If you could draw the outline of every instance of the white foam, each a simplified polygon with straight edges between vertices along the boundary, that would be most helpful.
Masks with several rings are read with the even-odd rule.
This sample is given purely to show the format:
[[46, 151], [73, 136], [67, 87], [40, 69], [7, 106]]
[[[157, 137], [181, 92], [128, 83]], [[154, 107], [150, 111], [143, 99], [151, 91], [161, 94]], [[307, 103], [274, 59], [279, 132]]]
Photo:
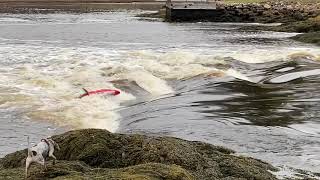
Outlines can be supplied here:
[[311, 76], [318, 75], [320, 74], [320, 69], [315, 69], [313, 70], [297, 72], [290, 73], [276, 77], [270, 80], [270, 82], [275, 83], [282, 83], [291, 81], [299, 78]]
[[30, 22], [30, 20], [26, 19], [17, 18], [13, 17], [1, 17], [0, 20], [0, 22]]
[[250, 82], [253, 82], [250, 78], [240, 72], [235, 70], [231, 68], [226, 71], [224, 72], [230, 76], [243, 80]]
[[281, 166], [280, 168], [279, 166], [279, 171], [271, 171], [269, 172], [275, 175], [277, 179], [306, 179], [307, 177], [310, 178], [315, 179], [319, 179], [319, 177], [314, 175], [312, 172], [305, 171], [302, 173], [301, 173], [296, 169], [292, 168], [288, 166]]
[[[149, 93], [154, 98], [175, 92], [174, 88], [169, 85], [168, 81], [193, 77], [201, 75], [205, 76], [217, 73], [221, 75], [225, 74], [240, 79], [247, 81], [252, 82], [250, 78], [235, 69], [219, 70], [215, 68], [215, 64], [226, 64], [222, 57], [230, 57], [231, 53], [210, 55], [200, 52], [176, 50], [167, 52], [153, 51], [130, 51], [110, 50], [102, 48], [84, 47], [86, 48], [67, 48], [36, 45], [29, 44], [27, 45], [5, 45], [0, 47], [0, 56], [6, 59], [10, 59], [10, 63], [15, 62], [8, 68], [1, 68], [1, 75], [6, 78], [0, 82], [10, 88], [17, 88], [19, 92], [15, 99], [8, 100], [3, 100], [3, 103], [10, 106], [23, 106], [28, 105], [32, 110], [26, 114], [33, 119], [38, 120], [46, 120], [51, 121], [60, 125], [72, 126], [76, 128], [86, 128], [91, 127], [104, 128], [112, 131], [116, 131], [118, 124], [119, 114], [116, 112], [123, 102], [135, 99], [133, 95], [128, 92], [123, 91], [120, 86], [121, 94], [115, 97], [96, 96], [92, 96], [81, 99], [76, 99], [80, 94], [82, 88], [86, 88], [90, 90], [109, 88], [115, 89], [113, 81], [123, 80], [132, 81]], [[20, 100], [25, 98], [28, 99], [26, 101]]]
[[315, 48], [289, 48], [279, 47], [278, 49], [274, 49], [274, 47], [270, 47], [270, 48], [266, 47], [265, 49], [248, 49], [245, 47], [240, 47], [236, 49], [238, 50], [231, 50], [228, 52], [221, 52], [224, 54], [218, 54], [227, 57], [231, 57], [237, 60], [248, 63], [264, 63], [276, 61], [285, 61], [292, 60], [289, 55], [293, 54], [303, 52], [307, 54], [311, 54], [315, 55], [320, 53], [320, 50]]
[[[92, 69], [81, 71], [76, 71], [74, 74], [69, 72], [65, 74], [71, 74], [64, 77], [63, 74], [52, 76], [43, 69], [35, 69], [32, 65], [28, 65], [15, 71], [19, 74], [19, 78], [11, 81], [19, 84], [20, 93], [28, 93], [30, 98], [26, 101], [23, 101], [24, 97], [17, 96], [14, 100], [15, 104], [21, 107], [22, 103], [27, 103], [32, 106], [32, 111], [27, 113], [27, 116], [32, 119], [49, 121], [62, 126], [71, 126], [77, 128], [100, 128], [107, 129], [112, 132], [116, 131], [118, 124], [117, 120], [119, 116], [115, 110], [120, 107], [120, 103], [126, 100], [135, 98], [133, 96], [127, 93], [123, 92], [112, 100], [103, 96], [92, 96], [80, 99], [77, 98], [81, 90], [81, 87], [102, 88], [115, 88], [99, 75], [99, 71]], [[13, 79], [17, 77], [9, 77]], [[13, 87], [16, 84], [12, 84]]]
[[161, 95], [168, 94], [173, 92], [172, 88], [166, 83], [166, 81], [154, 76], [154, 75], [145, 71], [135, 71], [133, 72], [127, 73], [125, 78], [130, 80], [134, 80], [138, 85], [150, 93], [156, 95]]

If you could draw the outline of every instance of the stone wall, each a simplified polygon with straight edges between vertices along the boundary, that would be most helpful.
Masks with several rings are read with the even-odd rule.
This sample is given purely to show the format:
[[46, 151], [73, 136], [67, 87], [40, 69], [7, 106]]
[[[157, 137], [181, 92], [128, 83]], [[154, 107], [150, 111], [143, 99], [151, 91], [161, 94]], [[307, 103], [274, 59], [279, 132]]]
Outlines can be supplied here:
[[260, 22], [267, 23], [282, 22], [280, 23], [287, 22], [298, 21], [305, 20], [311, 17], [315, 17], [320, 14], [320, 4], [316, 4], [304, 5], [297, 3], [283, 4], [285, 3], [277, 2], [279, 3], [259, 4], [236, 4], [228, 5], [220, 4], [216, 10], [190, 9], [171, 9], [167, 14], [167, 21], [202, 21], [225, 22]]
[[305, 20], [310, 17], [314, 17], [318, 15], [320, 11], [320, 4], [317, 5], [313, 4], [308, 5], [304, 5], [297, 3], [286, 4], [279, 2], [278, 3], [260, 4], [244, 4], [232, 5], [220, 6], [221, 9], [224, 9], [225, 14], [221, 17], [221, 21], [236, 22], [265, 22], [269, 23], [274, 22], [288, 22]]

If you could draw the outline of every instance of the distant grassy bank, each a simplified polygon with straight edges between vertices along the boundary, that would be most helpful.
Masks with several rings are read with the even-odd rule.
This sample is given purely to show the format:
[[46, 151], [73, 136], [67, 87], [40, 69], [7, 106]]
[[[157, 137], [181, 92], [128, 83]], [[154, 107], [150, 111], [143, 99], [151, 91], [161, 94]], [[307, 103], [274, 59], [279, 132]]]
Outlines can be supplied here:
[[161, 9], [164, 6], [165, 2], [160, 2], [153, 0], [0, 0], [0, 12], [5, 13], [48, 13], [58, 11], [68, 11], [83, 12], [100, 11], [111, 10], [124, 9], [128, 9], [157, 10]]
[[225, 1], [221, 1], [226, 3], [229, 4], [244, 3], [262, 3], [266, 1], [264, 0], [223, 0]]
[[302, 4], [317, 3], [319, 3], [320, 1], [320, 0], [225, 0], [222, 2], [228, 3], [226, 4], [241, 3], [260, 3], [275, 2], [292, 3], [292, 2], [296, 3], [298, 2]]

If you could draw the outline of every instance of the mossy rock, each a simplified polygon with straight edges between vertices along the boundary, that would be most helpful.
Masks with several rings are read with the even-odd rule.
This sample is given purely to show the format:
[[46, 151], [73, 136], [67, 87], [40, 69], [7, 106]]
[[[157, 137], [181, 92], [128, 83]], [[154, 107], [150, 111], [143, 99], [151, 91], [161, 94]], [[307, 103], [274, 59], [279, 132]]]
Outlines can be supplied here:
[[317, 17], [306, 19], [308, 20], [292, 22], [285, 23], [281, 25], [277, 26], [263, 27], [259, 27], [253, 28], [251, 29], [264, 30], [268, 30], [282, 32], [294, 32], [303, 33], [320, 31], [320, 16], [317, 16]]
[[272, 26], [268, 27], [264, 26], [249, 26], [241, 29], [244, 30], [252, 30], [256, 31], [257, 30], [267, 31], [288, 32], [292, 32], [303, 33], [305, 34], [300, 34], [290, 38], [301, 42], [310, 43], [312, 43], [318, 45], [320, 45], [320, 14], [319, 16], [312, 18], [310, 18], [304, 21], [291, 22], [282, 24], [283, 25], [276, 26]]
[[308, 43], [312, 43], [317, 45], [320, 46], [320, 31], [316, 32], [314, 32], [302, 34], [300, 34], [296, 36], [292, 37], [292, 39], [302, 42]]
[[309, 20], [298, 22], [292, 23], [281, 26], [279, 26], [279, 30], [282, 31], [296, 32], [300, 33], [304, 33], [305, 34], [300, 34], [295, 36], [290, 39], [293, 39], [302, 42], [306, 43], [310, 43], [315, 44], [320, 46], [320, 16], [316, 16], [318, 17], [307, 19]]
[[[152, 137], [141, 135], [131, 135], [111, 133], [105, 130], [95, 129], [86, 129], [67, 132], [63, 134], [51, 137], [59, 144], [61, 150], [54, 153], [59, 161], [58, 165], [49, 168], [46, 178], [52, 177], [71, 178], [75, 176], [102, 179], [108, 175], [116, 177], [121, 176], [136, 177], [141, 177], [141, 179], [171, 179], [171, 177], [184, 177], [180, 179], [188, 179], [192, 178], [204, 180], [209, 179], [241, 178], [250, 179], [277, 179], [267, 170], [276, 170], [274, 167], [262, 161], [251, 158], [237, 156], [233, 155], [233, 151], [219, 146], [216, 146], [201, 142], [192, 142], [176, 138], [168, 137]], [[8, 155], [0, 160], [1, 173], [12, 171], [11, 167], [20, 170], [23, 174], [23, 162], [26, 156], [26, 150], [22, 150]], [[60, 168], [58, 167], [69, 166], [71, 162], [71, 168]], [[75, 166], [76, 163], [83, 162], [83, 164]], [[133, 171], [126, 168], [138, 168]], [[151, 166], [150, 163], [158, 165]], [[149, 164], [148, 169], [145, 164]]]
[[[116, 169], [100, 168], [92, 168], [84, 163], [76, 161], [60, 161], [54, 165], [48, 165], [47, 171], [42, 170], [40, 166], [36, 165], [32, 166], [28, 179], [33, 180], [55, 179], [57, 180], [62, 179], [60, 180], [72, 179], [77, 180], [86, 179], [92, 179], [125, 180], [148, 180], [165, 179], [188, 180], [193, 180], [195, 179], [189, 172], [182, 168], [176, 165], [167, 165], [156, 163], [150, 163]], [[0, 179], [9, 179], [15, 180], [24, 178], [24, 167], [10, 169], [0, 170]]]

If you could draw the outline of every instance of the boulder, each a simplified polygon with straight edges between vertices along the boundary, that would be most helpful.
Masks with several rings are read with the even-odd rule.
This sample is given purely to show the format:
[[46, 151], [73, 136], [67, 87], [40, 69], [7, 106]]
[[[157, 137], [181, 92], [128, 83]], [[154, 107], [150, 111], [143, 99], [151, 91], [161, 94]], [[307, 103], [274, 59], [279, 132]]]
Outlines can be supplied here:
[[[237, 179], [241, 178], [246, 179], [276, 179], [276, 177], [268, 171], [277, 169], [271, 165], [256, 159], [233, 155], [234, 151], [222, 147], [195, 141], [188, 141], [176, 138], [168, 137], [156, 137], [134, 134], [132, 135], [111, 133], [105, 130], [97, 129], [82, 129], [68, 132], [51, 137], [60, 145], [61, 150], [56, 152], [55, 154], [59, 161], [55, 166], [50, 165], [48, 171], [41, 173], [39, 166], [34, 165], [30, 171], [31, 173], [30, 179], [52, 178], [61, 179], [82, 179], [80, 178], [95, 179], [101, 178], [113, 179], [110, 177], [124, 177], [122, 179], [153, 179], [185, 179], [197, 179], [201, 180], [218, 179]], [[15, 179], [23, 178], [24, 170], [24, 161], [26, 157], [26, 150], [22, 150], [7, 155], [0, 160], [0, 176]]]

